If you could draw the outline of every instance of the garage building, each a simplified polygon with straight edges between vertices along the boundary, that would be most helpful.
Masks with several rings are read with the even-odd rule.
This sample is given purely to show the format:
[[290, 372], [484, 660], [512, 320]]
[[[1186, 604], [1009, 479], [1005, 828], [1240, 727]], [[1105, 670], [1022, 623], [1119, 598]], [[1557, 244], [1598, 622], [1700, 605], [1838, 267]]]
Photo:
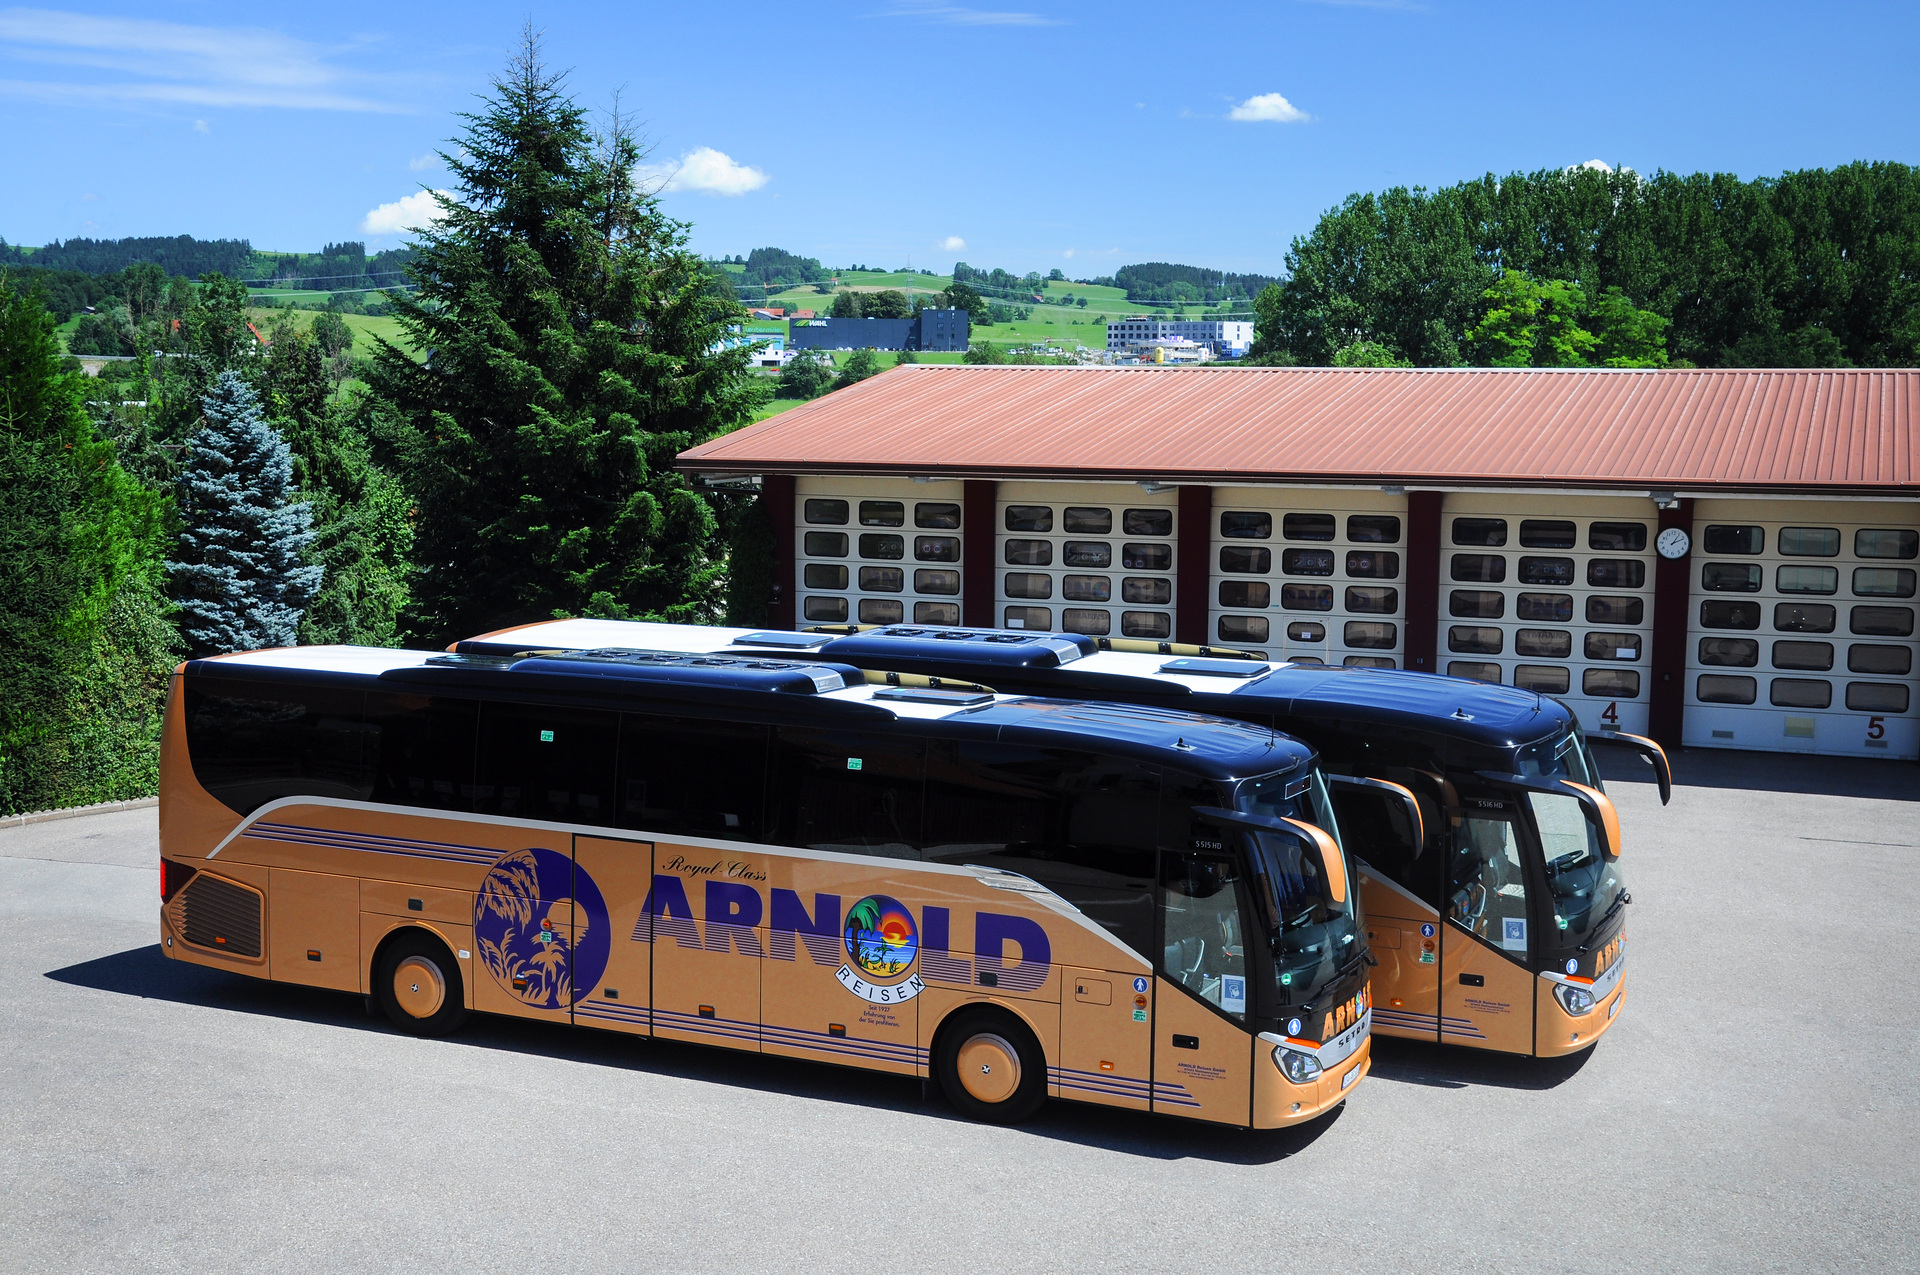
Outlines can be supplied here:
[[1920, 370], [1149, 369], [908, 365], [681, 454], [681, 469], [714, 482], [757, 481], [775, 528], [779, 564], [771, 617], [776, 624], [901, 623], [1041, 629], [1244, 648], [1277, 659], [1413, 669], [1526, 687], [1564, 699], [1590, 728], [1650, 733], [1662, 743], [1920, 759], [1915, 660], [1916, 569], [1920, 567]]

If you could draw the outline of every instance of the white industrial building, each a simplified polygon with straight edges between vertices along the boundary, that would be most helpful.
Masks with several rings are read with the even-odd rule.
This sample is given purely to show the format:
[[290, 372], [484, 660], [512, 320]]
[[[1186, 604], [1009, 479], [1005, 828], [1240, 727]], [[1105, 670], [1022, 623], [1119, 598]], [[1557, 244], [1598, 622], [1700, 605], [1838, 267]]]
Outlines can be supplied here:
[[1254, 339], [1254, 324], [1250, 321], [1212, 320], [1169, 320], [1138, 316], [1108, 322], [1107, 347], [1111, 350], [1120, 350], [1138, 346], [1164, 343], [1189, 342], [1207, 346], [1216, 358], [1238, 358], [1246, 354]]

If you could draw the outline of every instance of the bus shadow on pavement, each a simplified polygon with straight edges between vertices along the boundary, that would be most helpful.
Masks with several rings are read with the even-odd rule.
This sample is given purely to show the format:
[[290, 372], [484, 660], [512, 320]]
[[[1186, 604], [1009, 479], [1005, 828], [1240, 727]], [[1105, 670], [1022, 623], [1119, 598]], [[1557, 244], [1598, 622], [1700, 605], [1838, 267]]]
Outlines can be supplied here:
[[[762, 1055], [479, 1013], [444, 1042], [859, 1107], [912, 1113], [930, 1119], [970, 1124], [947, 1104], [935, 1085], [915, 1078]], [[369, 1015], [362, 995], [264, 981], [165, 958], [155, 943], [46, 972], [45, 978], [67, 985], [147, 999], [383, 1034], [398, 1034], [383, 1015]], [[1276, 1131], [1251, 1131], [1058, 1100], [1008, 1131], [1163, 1161], [1194, 1159], [1249, 1165], [1276, 1163], [1308, 1148], [1339, 1120], [1345, 1105], [1304, 1126]]]
[[1375, 1035], [1372, 1041], [1372, 1080], [1453, 1089], [1482, 1087], [1548, 1091], [1576, 1076], [1594, 1054], [1594, 1047], [1558, 1058], [1535, 1058]]
[[[1914, 763], [1887, 759], [1693, 748], [1672, 750], [1669, 754], [1676, 791], [1690, 787], [1909, 801], [1920, 801], [1920, 785], [1914, 782]], [[1618, 748], [1599, 747], [1594, 750], [1605, 783], [1654, 784], [1652, 766]]]

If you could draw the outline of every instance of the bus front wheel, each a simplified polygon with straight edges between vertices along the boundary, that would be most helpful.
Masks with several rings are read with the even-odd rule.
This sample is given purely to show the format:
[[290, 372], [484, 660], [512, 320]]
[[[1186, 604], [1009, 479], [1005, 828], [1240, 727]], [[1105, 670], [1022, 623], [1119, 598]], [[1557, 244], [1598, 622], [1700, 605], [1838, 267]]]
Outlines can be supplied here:
[[1047, 1075], [1044, 1054], [1030, 1031], [1012, 1015], [1001, 1009], [982, 1007], [962, 1010], [944, 1026], [933, 1058], [935, 1074], [951, 1105], [972, 1119], [998, 1123], [1014, 1123], [1034, 1114], [1043, 1104], [1047, 1095]]
[[403, 1031], [420, 1036], [442, 1036], [458, 1028], [466, 1018], [462, 977], [445, 946], [435, 937], [418, 930], [401, 933], [384, 947], [374, 970], [373, 993], [390, 1020]]

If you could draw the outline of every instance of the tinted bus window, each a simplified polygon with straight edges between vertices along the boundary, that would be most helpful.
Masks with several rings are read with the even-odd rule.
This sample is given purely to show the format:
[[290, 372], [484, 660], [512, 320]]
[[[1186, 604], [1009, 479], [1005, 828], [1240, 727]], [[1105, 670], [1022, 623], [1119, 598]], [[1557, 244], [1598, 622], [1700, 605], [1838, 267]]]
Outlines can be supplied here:
[[1702, 538], [1704, 551], [1710, 554], [1758, 555], [1764, 552], [1765, 536], [1764, 529], [1757, 526], [1725, 525], [1708, 525]]
[[614, 773], [618, 719], [615, 713], [491, 701], [483, 706], [480, 719], [474, 808], [480, 812], [509, 817], [609, 826], [614, 822]]
[[781, 727], [775, 731], [768, 768], [767, 841], [815, 849], [901, 858], [919, 858], [925, 749], [921, 742], [853, 732]]
[[618, 826], [666, 834], [706, 835], [744, 841], [762, 842], [765, 777], [769, 730], [765, 725], [632, 713], [622, 715], [616, 789]]
[[1017, 872], [1050, 887], [1142, 955], [1151, 951], [1153, 866], [1160, 793], [1158, 771], [1125, 760], [1070, 751], [985, 743], [943, 741], [934, 744], [928, 761], [926, 858], [948, 862], [981, 864]]
[[231, 809], [243, 815], [276, 798], [305, 795], [365, 801], [372, 788], [362, 748], [366, 730], [359, 720], [364, 692], [355, 689], [189, 677], [184, 708], [187, 739], [195, 777], [208, 792]]
[[373, 777], [375, 802], [464, 811], [474, 808], [474, 765], [479, 706], [477, 701], [406, 693], [375, 691], [368, 693], [365, 719], [369, 728], [368, 747], [377, 758]]

